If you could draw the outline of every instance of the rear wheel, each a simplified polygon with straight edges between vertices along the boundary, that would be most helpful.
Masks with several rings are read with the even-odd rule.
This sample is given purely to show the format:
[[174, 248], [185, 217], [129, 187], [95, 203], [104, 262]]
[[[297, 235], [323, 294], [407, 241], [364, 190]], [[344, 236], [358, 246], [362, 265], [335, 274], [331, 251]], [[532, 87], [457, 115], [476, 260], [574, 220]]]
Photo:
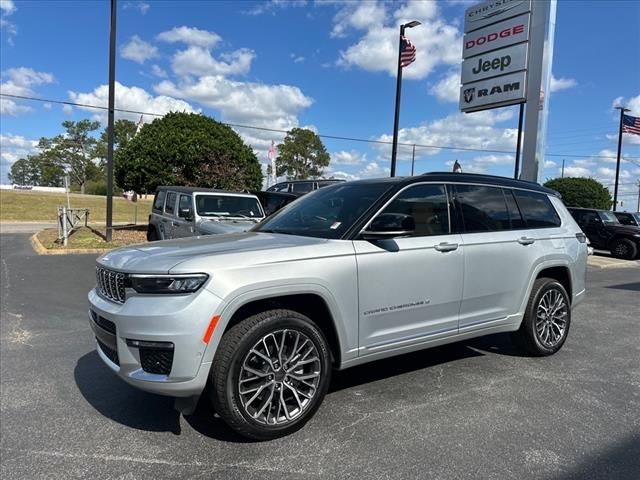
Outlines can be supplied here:
[[156, 241], [159, 239], [156, 228], [150, 225], [148, 228], [147, 235], [147, 241], [151, 242], [152, 241]]
[[535, 281], [520, 329], [512, 335], [515, 343], [533, 355], [544, 356], [553, 354], [559, 350], [566, 340], [570, 326], [571, 316], [570, 300], [564, 287], [558, 281], [548, 278], [540, 278]]
[[245, 319], [225, 333], [217, 350], [211, 372], [212, 389], [211, 394], [215, 410], [229, 426], [241, 434], [254, 439], [265, 440], [287, 435], [299, 429], [311, 418], [322, 402], [329, 385], [331, 370], [330, 354], [327, 342], [319, 328], [305, 316], [291, 310], [269, 310]]
[[611, 247], [611, 253], [614, 257], [622, 259], [626, 259], [631, 260], [635, 258], [638, 252], [637, 246], [635, 244], [632, 240], [624, 238], [613, 240]]

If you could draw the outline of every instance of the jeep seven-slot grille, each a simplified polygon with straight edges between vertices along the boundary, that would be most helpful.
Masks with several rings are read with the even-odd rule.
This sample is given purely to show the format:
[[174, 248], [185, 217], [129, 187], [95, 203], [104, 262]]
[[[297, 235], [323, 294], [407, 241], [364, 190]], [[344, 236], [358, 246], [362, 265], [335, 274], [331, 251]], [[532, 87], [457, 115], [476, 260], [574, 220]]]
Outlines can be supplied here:
[[125, 289], [125, 274], [113, 271], [105, 268], [97, 264], [96, 269], [96, 274], [97, 284], [100, 294], [110, 300], [119, 303], [124, 303], [126, 298]]

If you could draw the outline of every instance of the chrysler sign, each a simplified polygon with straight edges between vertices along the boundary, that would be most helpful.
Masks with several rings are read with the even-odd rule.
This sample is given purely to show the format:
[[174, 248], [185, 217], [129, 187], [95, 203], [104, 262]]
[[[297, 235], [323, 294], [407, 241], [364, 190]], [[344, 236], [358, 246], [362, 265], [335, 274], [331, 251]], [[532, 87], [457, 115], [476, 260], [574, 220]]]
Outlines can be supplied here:
[[500, 75], [504, 75], [526, 69], [527, 51], [527, 43], [523, 43], [514, 46], [465, 59], [462, 64], [462, 83], [465, 84]]
[[497, 77], [482, 81], [464, 85], [461, 87], [460, 98], [460, 109], [464, 112], [471, 112], [485, 109], [487, 105], [491, 105], [491, 108], [516, 104], [521, 103], [525, 100], [525, 92], [526, 72], [522, 71], [514, 74]]
[[465, 17], [464, 32], [467, 33], [477, 29], [530, 11], [531, 7], [531, 0], [493, 0], [476, 5], [467, 9], [465, 13]]

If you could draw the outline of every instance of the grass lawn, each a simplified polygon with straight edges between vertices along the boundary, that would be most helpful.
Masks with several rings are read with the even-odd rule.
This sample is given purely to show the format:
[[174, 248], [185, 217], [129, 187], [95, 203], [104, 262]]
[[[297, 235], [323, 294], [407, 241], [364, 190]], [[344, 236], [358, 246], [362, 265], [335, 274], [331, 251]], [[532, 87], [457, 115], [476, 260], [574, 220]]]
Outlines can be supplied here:
[[[111, 242], [106, 242], [105, 237], [105, 229], [96, 229], [84, 227], [75, 230], [69, 238], [66, 249], [103, 249], [107, 250], [132, 244], [142, 243], [146, 242], [146, 225], [140, 225], [142, 226], [114, 229]], [[57, 235], [57, 229], [52, 228], [43, 230], [37, 234], [38, 239], [43, 246], [48, 249], [56, 249], [65, 250], [62, 244], [56, 243]]]
[[[66, 206], [66, 194], [26, 191], [0, 190], [0, 221], [38, 221], [55, 223], [57, 219], [57, 206]], [[89, 223], [104, 223], [106, 219], [106, 196], [70, 194], [71, 208], [90, 208]], [[135, 204], [120, 197], [113, 197], [113, 223], [134, 223]], [[150, 195], [148, 200], [138, 200], [137, 205], [137, 223], [147, 224], [153, 197]]]

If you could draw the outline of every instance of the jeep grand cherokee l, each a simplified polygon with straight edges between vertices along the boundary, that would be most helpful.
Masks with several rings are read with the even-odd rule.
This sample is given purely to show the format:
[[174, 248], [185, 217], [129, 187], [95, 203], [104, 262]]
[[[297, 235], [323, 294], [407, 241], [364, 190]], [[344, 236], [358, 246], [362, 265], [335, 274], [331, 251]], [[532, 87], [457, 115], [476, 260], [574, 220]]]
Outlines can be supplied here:
[[570, 330], [572, 309], [584, 298], [587, 251], [586, 238], [555, 192], [537, 184], [483, 175], [433, 173], [415, 177], [365, 180], [327, 186], [293, 202], [247, 232], [159, 242], [113, 250], [97, 260], [97, 285], [89, 294], [89, 316], [100, 358], [125, 381], [145, 391], [177, 397], [176, 407], [184, 413], [191, 412], [199, 396], [206, 391], [216, 412], [234, 429], [251, 439], [270, 439], [295, 431], [312, 417], [326, 394], [332, 371], [404, 353], [499, 332], [512, 332], [514, 341], [532, 355], [552, 355], [562, 347]]

